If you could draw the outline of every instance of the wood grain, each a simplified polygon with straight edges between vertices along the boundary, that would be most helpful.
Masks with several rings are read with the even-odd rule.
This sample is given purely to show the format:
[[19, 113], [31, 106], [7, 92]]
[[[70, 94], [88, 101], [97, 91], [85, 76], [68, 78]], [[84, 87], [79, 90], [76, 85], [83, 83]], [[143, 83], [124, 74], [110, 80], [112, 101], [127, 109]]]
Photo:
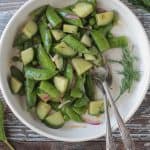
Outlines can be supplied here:
[[[17, 150], [24, 150], [28, 149], [32, 150], [36, 149], [41, 150], [91, 150], [101, 150], [105, 149], [105, 139], [103, 138], [97, 139], [91, 142], [78, 143], [72, 144], [71, 143], [55, 142], [52, 140], [39, 135], [35, 133], [31, 130], [24, 126], [12, 113], [6, 104], [5, 105], [6, 117], [5, 122], [5, 126], [8, 139], [13, 143]], [[138, 150], [146, 150], [150, 149], [150, 90], [149, 90], [141, 106], [136, 113], [132, 118], [127, 124], [128, 127], [131, 132], [133, 137], [136, 142], [136, 146]], [[22, 5], [28, 0], [0, 0], [0, 35], [11, 17], [21, 5]], [[145, 29], [150, 39], [150, 13], [140, 9], [138, 9], [127, 2], [127, 0], [121, 0], [128, 5], [137, 16], [140, 20], [145, 28]], [[115, 140], [119, 141], [120, 138], [118, 130], [114, 132]], [[118, 142], [118, 150], [122, 150], [122, 145]], [[0, 150], [2, 150], [6, 148], [1, 143], [0, 146]], [[2, 95], [0, 91], [0, 98], [2, 98]], [[47, 141], [43, 143], [42, 141]], [[36, 141], [33, 143], [31, 142]]]

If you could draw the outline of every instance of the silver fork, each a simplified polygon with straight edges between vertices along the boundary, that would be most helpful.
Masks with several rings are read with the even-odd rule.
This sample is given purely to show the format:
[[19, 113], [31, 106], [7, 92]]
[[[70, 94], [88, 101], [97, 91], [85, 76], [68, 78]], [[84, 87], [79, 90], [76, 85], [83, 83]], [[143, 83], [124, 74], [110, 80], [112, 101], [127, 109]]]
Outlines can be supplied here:
[[92, 72], [92, 76], [97, 85], [97, 86], [101, 88], [105, 98], [105, 103], [106, 121], [106, 150], [114, 150], [116, 149], [115, 144], [114, 144], [111, 130], [111, 126], [110, 121], [108, 109], [108, 100], [113, 110], [117, 121], [121, 136], [122, 140], [126, 150], [135, 150], [135, 146], [133, 141], [127, 128], [126, 127], [120, 114], [113, 99], [109, 89], [106, 81], [108, 74], [108, 69], [107, 67], [105, 68], [101, 67], [96, 69]]

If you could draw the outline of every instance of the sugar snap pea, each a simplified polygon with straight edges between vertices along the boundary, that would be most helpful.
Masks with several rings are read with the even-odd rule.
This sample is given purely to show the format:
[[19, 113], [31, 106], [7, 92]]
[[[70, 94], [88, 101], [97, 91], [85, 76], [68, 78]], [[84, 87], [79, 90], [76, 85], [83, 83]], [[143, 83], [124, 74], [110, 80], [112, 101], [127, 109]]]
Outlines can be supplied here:
[[52, 27], [56, 28], [60, 26], [62, 22], [62, 20], [54, 9], [55, 8], [53, 8], [49, 6], [46, 11], [46, 15], [48, 20]]
[[51, 70], [53, 72], [55, 72], [56, 68], [56, 66], [53, 62], [51, 58], [49, 56], [45, 50], [42, 46], [41, 43], [38, 48], [37, 55], [38, 61], [40, 65], [44, 68]]
[[26, 91], [27, 101], [27, 105], [29, 109], [35, 106], [37, 101], [36, 92], [34, 89], [35, 87], [36, 81], [34, 80], [26, 79], [25, 83], [26, 87]]
[[63, 41], [67, 44], [73, 49], [81, 53], [89, 53], [88, 49], [84, 46], [85, 45], [81, 43], [81, 42], [71, 35], [68, 35], [64, 37]]
[[65, 75], [68, 79], [69, 81], [69, 85], [71, 85], [73, 78], [73, 68], [71, 64], [67, 64], [66, 70], [65, 71]]
[[39, 88], [45, 92], [50, 96], [51, 100], [51, 101], [58, 102], [59, 102], [61, 97], [61, 93], [50, 83], [47, 81], [42, 81], [40, 84]]
[[39, 24], [39, 29], [42, 41], [47, 52], [48, 54], [50, 51], [50, 49], [52, 45], [52, 38], [49, 28], [48, 30], [48, 26], [45, 20], [46, 19], [42, 19], [40, 23]]
[[104, 35], [104, 34], [99, 31], [95, 30], [94, 29], [91, 33], [93, 39], [98, 48], [101, 53], [110, 48], [109, 42], [108, 41]]
[[57, 74], [57, 71], [52, 71], [48, 69], [39, 69], [31, 67], [25, 67], [25, 77], [29, 79], [40, 81], [41, 80], [47, 80], [51, 78]]
[[79, 27], [83, 27], [83, 25], [82, 20], [71, 11], [72, 10], [66, 9], [58, 9], [58, 12], [63, 19], [66, 23], [71, 23], [69, 24], [75, 25]]
[[126, 36], [122, 36], [118, 37], [113, 37], [109, 39], [109, 41], [111, 48], [115, 48], [120, 47], [121, 48], [129, 46], [128, 45], [128, 40]]
[[0, 141], [4, 142], [8, 147], [10, 150], [15, 150], [12, 146], [8, 141], [5, 134], [4, 127], [4, 107], [1, 101], [0, 104]]

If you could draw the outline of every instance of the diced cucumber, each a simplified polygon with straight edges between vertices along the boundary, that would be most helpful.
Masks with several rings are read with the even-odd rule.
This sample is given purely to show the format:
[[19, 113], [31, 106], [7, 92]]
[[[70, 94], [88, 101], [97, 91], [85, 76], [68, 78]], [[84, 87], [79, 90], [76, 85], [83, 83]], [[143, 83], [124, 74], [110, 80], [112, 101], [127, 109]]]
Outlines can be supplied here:
[[97, 60], [96, 59], [96, 57], [90, 54], [84, 54], [84, 58], [89, 61]]
[[76, 34], [78, 30], [78, 27], [74, 25], [64, 24], [63, 27], [63, 32], [67, 33], [71, 33]]
[[56, 52], [63, 56], [70, 57], [74, 56], [76, 53], [77, 52], [66, 44], [67, 43], [62, 42], [58, 44], [55, 46], [55, 48]]
[[84, 2], [80, 2], [76, 4], [73, 9], [72, 9], [74, 13], [76, 13], [79, 17], [84, 18], [86, 17], [92, 13], [94, 9], [92, 4]]
[[66, 90], [68, 85], [68, 79], [62, 76], [55, 76], [54, 78], [54, 82], [55, 86], [61, 93], [65, 93]]
[[73, 60], [72, 58], [72, 63], [74, 68], [79, 76], [86, 72], [87, 71], [91, 68], [92, 68], [93, 65], [91, 65], [93, 64], [81, 58], [74, 58]]
[[81, 42], [87, 46], [87, 47], [91, 47], [92, 43], [90, 37], [86, 34], [84, 34], [81, 39]]
[[53, 61], [54, 61], [57, 68], [57, 69], [62, 70], [63, 68], [64, 63], [63, 60], [62, 56], [61, 56], [57, 54], [55, 54], [54, 58], [53, 56]]
[[95, 116], [100, 114], [104, 112], [104, 103], [101, 99], [101, 102], [100, 100], [98, 101], [93, 101], [89, 103], [89, 114], [94, 115]]
[[103, 26], [108, 24], [112, 22], [114, 17], [114, 12], [112, 11], [108, 11], [110, 12], [107, 12], [96, 14], [96, 21], [98, 26]]
[[21, 52], [21, 58], [24, 65], [27, 65], [28, 64], [33, 60], [34, 56], [34, 52], [33, 48], [29, 48]]
[[42, 120], [47, 116], [51, 109], [51, 106], [48, 104], [41, 101], [40, 101], [37, 106], [36, 110], [38, 118], [41, 120]]
[[58, 102], [60, 101], [61, 93], [55, 88], [57, 87], [55, 87], [50, 83], [47, 81], [42, 81], [40, 84], [39, 89], [40, 89], [45, 92], [50, 96], [51, 100], [51, 101]]
[[51, 30], [52, 34], [56, 41], [57, 41], [61, 40], [64, 36], [64, 33], [60, 30]]
[[33, 21], [31, 20], [27, 22], [22, 30], [22, 31], [26, 37], [28, 37], [30, 40], [34, 34], [35, 35], [38, 29], [37, 24]]
[[11, 77], [10, 80], [10, 86], [13, 93], [16, 94], [20, 91], [22, 87], [22, 83], [14, 77]]
[[44, 121], [46, 125], [50, 127], [55, 129], [60, 128], [63, 126], [65, 121], [64, 122], [64, 118], [62, 114], [60, 113], [62, 112], [56, 112], [46, 117]]

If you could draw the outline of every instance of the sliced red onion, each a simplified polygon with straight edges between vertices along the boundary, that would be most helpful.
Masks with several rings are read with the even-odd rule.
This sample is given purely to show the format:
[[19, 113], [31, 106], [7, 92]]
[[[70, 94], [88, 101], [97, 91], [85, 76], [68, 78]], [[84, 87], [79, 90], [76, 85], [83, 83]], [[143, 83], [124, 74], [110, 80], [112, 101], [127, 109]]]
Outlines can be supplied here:
[[67, 14], [66, 13], [65, 18], [70, 19], [79, 19], [79, 17], [73, 14]]
[[96, 8], [96, 12], [99, 13], [103, 13], [107, 11], [101, 8]]
[[38, 95], [41, 99], [42, 100], [46, 102], [50, 100], [50, 98], [48, 94], [46, 93], [42, 93], [44, 94], [38, 94]]
[[92, 116], [87, 113], [83, 115], [82, 116], [83, 120], [87, 123], [93, 125], [100, 125], [100, 118], [95, 116]]

